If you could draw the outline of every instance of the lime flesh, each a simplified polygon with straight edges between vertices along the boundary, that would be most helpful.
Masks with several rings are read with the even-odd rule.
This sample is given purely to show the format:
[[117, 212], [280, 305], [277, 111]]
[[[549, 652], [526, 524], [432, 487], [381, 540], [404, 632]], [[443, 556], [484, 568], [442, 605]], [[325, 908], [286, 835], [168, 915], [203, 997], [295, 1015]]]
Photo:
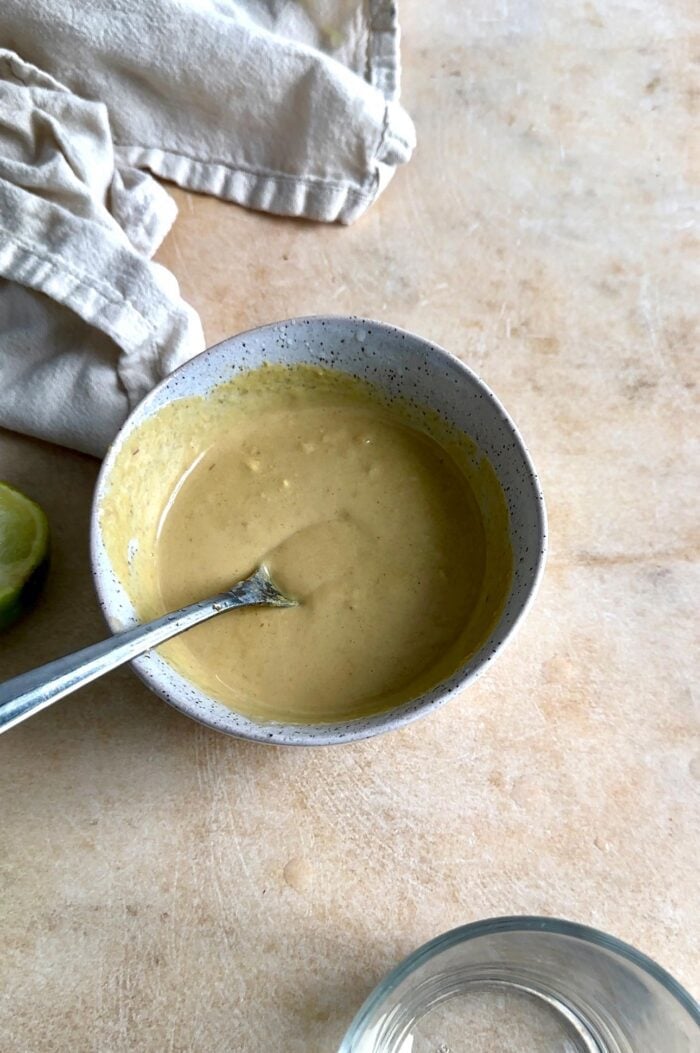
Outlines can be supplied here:
[[8, 484], [0, 481], [0, 629], [6, 628], [32, 606], [41, 588], [48, 565], [49, 547], [49, 530], [46, 515], [36, 503]]

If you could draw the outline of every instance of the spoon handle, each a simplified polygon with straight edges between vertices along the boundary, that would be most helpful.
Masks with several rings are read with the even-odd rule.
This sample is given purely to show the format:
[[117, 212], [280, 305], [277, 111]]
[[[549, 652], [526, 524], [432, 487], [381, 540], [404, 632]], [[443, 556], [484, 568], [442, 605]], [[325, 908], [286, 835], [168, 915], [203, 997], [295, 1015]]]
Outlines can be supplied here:
[[258, 572], [226, 592], [209, 599], [195, 603], [86, 647], [0, 684], [0, 732], [4, 731], [106, 673], [199, 623], [230, 609], [257, 604], [290, 605], [289, 601], [279, 604], [280, 595], [271, 585], [268, 578]]

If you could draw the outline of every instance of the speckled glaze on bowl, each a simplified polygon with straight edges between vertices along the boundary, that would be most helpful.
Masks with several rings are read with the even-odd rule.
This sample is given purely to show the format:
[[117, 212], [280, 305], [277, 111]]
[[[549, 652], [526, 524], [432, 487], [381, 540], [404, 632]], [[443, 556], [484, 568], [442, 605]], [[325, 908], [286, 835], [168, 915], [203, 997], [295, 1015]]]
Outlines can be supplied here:
[[229, 338], [189, 361], [155, 388], [132, 413], [110, 447], [98, 480], [92, 513], [91, 552], [95, 584], [102, 609], [113, 632], [137, 623], [136, 613], [107, 556], [100, 526], [100, 509], [119, 450], [132, 431], [174, 399], [208, 393], [219, 384], [265, 363], [320, 365], [367, 379], [389, 396], [407, 398], [436, 411], [471, 438], [491, 462], [507, 499], [514, 559], [514, 579], [501, 618], [486, 642], [456, 673], [435, 688], [391, 710], [345, 722], [311, 725], [255, 722], [229, 709], [197, 688], [154, 651], [134, 660], [135, 671], [155, 693], [189, 716], [217, 730], [243, 738], [277, 744], [316, 745], [346, 743], [404, 725], [438, 707], [482, 673], [511, 636], [532, 600], [544, 567], [546, 551], [546, 517], [542, 493], [527, 450], [514, 425], [491, 391], [472, 371], [446, 351], [417, 336], [385, 324], [352, 317], [309, 317], [278, 322]]

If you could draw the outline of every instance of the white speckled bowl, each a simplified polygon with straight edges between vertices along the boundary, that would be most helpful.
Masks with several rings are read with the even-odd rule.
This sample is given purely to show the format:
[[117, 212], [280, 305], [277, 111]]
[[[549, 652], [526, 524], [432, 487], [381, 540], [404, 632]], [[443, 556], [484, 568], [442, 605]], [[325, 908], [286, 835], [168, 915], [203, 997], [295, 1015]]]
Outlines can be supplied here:
[[534, 596], [545, 563], [546, 541], [546, 516], [541, 490], [526, 448], [510, 418], [485, 384], [461, 362], [427, 340], [385, 324], [349, 317], [309, 317], [272, 324], [230, 338], [189, 361], [155, 388], [132, 413], [111, 446], [99, 476], [93, 505], [91, 547], [94, 578], [102, 609], [113, 632], [136, 623], [135, 611], [107, 556], [98, 515], [120, 447], [133, 430], [174, 399], [207, 393], [218, 384], [266, 362], [276, 364], [307, 363], [321, 365], [365, 378], [391, 396], [406, 396], [434, 410], [467, 434], [489, 458], [506, 496], [514, 558], [514, 579], [503, 613], [489, 639], [454, 675], [428, 692], [396, 708], [372, 716], [335, 724], [297, 725], [254, 722], [208, 696], [170, 666], [156, 651], [134, 660], [134, 669], [150, 688], [176, 708], [212, 728], [244, 738], [278, 744], [318, 745], [347, 742], [399, 727], [443, 704], [486, 669], [514, 631]]

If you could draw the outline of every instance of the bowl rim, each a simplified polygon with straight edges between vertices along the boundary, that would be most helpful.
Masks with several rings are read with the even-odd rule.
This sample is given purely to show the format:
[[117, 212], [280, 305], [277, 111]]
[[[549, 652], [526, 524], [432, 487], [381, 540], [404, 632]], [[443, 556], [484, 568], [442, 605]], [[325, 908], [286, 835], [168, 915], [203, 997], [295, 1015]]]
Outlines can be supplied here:
[[693, 1021], [700, 1027], [700, 1005], [686, 989], [665, 969], [654, 960], [625, 941], [588, 925], [556, 917], [529, 915], [509, 915], [479, 920], [454, 928], [433, 938], [409, 954], [378, 983], [358, 1010], [342, 1040], [338, 1053], [352, 1053], [351, 1044], [363, 1036], [370, 1016], [404, 980], [420, 967], [444, 951], [487, 935], [517, 932], [541, 932], [553, 936], [564, 936], [600, 947], [636, 965], [664, 987], [688, 1013]]
[[[322, 746], [349, 743], [401, 728], [441, 707], [481, 676], [516, 634], [538, 593], [547, 560], [548, 536], [546, 507], [541, 485], [528, 448], [511, 416], [485, 381], [470, 367], [450, 351], [420, 335], [392, 324], [356, 315], [319, 314], [292, 317], [266, 323], [231, 335], [193, 356], [162, 379], [130, 412], [111, 442], [100, 467], [93, 494], [90, 519], [90, 559], [92, 576], [99, 604], [111, 632], [118, 630], [103, 584], [106, 576], [99, 563], [99, 508], [125, 431], [135, 414], [157, 398], [162, 389], [199, 360], [209, 356], [232, 341], [240, 341], [247, 336], [286, 326], [300, 326], [322, 323], [344, 323], [381, 330], [388, 338], [400, 337], [420, 342], [431, 354], [436, 354], [479, 389], [505, 422], [526, 468], [533, 493], [539, 544], [533, 574], [520, 608], [504, 636], [473, 668], [462, 675], [463, 665], [451, 676], [457, 682], [450, 687], [437, 684], [433, 691], [441, 690], [438, 697], [421, 701], [411, 700], [399, 707], [354, 720], [312, 724], [308, 736], [299, 730], [305, 726], [275, 722], [257, 722], [245, 717], [247, 727], [234, 731], [217, 726], [214, 722], [165, 689], [158, 671], [151, 668], [144, 655], [129, 663], [137, 676], [157, 695], [184, 715], [210, 728], [242, 739], [274, 745]], [[205, 692], [193, 685], [202, 697], [208, 698]], [[290, 727], [294, 732], [292, 740], [288, 736]]]

